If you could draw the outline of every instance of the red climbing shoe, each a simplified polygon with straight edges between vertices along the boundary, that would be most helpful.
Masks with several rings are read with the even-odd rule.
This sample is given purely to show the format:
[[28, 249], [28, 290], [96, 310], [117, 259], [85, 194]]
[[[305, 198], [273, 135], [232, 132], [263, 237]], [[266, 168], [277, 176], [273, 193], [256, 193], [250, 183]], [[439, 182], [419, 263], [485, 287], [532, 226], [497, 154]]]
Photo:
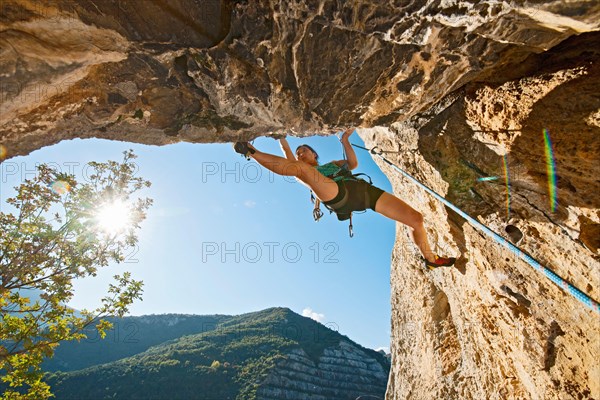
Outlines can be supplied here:
[[452, 257], [441, 257], [435, 256], [435, 260], [434, 262], [430, 262], [427, 260], [423, 258], [426, 267], [431, 270], [441, 267], [448, 267], [454, 265], [456, 258]]
[[251, 147], [248, 142], [235, 142], [233, 147], [236, 152], [243, 155], [244, 156], [248, 159], [249, 159], [250, 155], [255, 153], [255, 149]]

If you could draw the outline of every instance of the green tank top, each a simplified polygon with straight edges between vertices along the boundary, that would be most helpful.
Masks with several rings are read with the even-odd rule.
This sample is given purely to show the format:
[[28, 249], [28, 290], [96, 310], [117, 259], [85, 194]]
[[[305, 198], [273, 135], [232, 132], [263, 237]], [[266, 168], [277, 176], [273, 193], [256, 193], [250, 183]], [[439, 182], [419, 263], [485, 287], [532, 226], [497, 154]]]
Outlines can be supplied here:
[[332, 177], [333, 175], [340, 174], [337, 176], [333, 177], [332, 179], [337, 182], [338, 181], [343, 180], [345, 177], [343, 173], [339, 174], [340, 173], [343, 169], [334, 163], [330, 162], [325, 164], [317, 166], [316, 169], [323, 175], [327, 177]]

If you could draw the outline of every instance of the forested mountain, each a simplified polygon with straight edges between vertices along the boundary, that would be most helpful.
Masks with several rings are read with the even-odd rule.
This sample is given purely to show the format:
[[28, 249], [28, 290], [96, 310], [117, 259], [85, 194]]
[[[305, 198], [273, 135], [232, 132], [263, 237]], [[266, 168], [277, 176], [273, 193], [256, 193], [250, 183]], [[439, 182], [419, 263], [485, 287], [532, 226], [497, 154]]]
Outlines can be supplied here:
[[163, 315], [152, 315], [136, 317], [112, 318], [106, 318], [113, 324], [113, 328], [107, 331], [106, 339], [101, 339], [92, 326], [86, 331], [88, 338], [78, 342], [65, 342], [59, 346], [53, 358], [48, 360], [44, 364], [44, 371], [72, 371], [125, 358], [142, 352], [153, 346], [191, 334], [197, 334], [214, 330], [218, 324], [232, 317], [221, 315], [201, 316], [195, 315], [167, 314]]
[[346, 337], [309, 318], [303, 317], [286, 308], [271, 308], [263, 311], [236, 316], [222, 316], [161, 315], [125, 318], [113, 321], [115, 328], [105, 340], [89, 340], [61, 345], [54, 359], [45, 364], [49, 373], [46, 378], [58, 399], [100, 399], [105, 398], [138, 399], [353, 399], [366, 395], [384, 399], [390, 363], [384, 355], [356, 344]]

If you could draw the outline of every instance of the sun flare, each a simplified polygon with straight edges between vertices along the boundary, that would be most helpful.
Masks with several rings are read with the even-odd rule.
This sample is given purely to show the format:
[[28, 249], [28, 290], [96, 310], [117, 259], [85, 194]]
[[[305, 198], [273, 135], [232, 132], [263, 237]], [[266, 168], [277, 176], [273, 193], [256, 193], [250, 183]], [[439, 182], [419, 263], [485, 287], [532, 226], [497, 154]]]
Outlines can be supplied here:
[[129, 226], [131, 221], [130, 210], [128, 206], [121, 200], [117, 200], [104, 204], [99, 210], [96, 219], [99, 227], [108, 234], [115, 234], [121, 232]]

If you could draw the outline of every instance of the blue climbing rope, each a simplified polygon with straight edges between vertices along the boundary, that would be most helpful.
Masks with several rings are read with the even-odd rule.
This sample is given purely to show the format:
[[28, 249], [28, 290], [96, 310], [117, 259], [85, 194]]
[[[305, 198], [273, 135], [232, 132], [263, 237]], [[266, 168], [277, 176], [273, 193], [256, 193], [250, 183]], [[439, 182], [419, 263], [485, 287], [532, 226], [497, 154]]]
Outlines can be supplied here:
[[370, 150], [364, 147], [358, 145], [352, 144], [354, 146], [368, 151], [372, 154], [379, 156], [383, 161], [398, 171], [404, 176], [416, 184], [471, 223], [474, 226], [478, 228], [497, 242], [510, 250], [518, 257], [543, 274], [558, 286], [572, 295], [578, 300], [594, 311], [600, 314], [600, 304], [575, 286], [558, 275], [549, 268], [541, 264], [531, 256], [486, 226], [464, 212], [440, 195], [382, 156], [383, 151], [376, 152], [377, 146]]

